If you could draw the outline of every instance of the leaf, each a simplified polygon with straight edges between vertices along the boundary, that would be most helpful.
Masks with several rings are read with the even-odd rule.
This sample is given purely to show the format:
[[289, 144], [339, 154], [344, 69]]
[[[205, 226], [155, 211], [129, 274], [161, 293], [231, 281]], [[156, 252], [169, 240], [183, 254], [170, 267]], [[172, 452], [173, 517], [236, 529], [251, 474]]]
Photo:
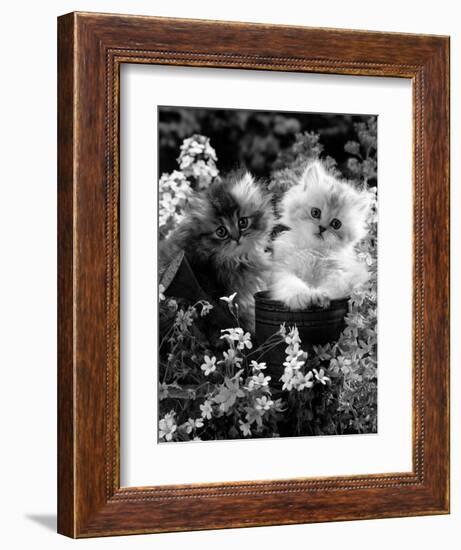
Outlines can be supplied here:
[[164, 271], [160, 278], [160, 284], [162, 284], [166, 291], [169, 287], [177, 273], [182, 262], [184, 257], [184, 251], [181, 250], [173, 259], [168, 265]]

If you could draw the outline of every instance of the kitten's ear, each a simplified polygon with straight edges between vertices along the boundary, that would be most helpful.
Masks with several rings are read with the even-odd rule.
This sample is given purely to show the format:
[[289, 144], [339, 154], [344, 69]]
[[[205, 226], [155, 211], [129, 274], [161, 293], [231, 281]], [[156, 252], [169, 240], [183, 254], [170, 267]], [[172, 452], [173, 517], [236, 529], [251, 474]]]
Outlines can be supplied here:
[[259, 182], [255, 180], [249, 172], [244, 172], [233, 186], [231, 192], [233, 196], [241, 205], [253, 203], [255, 207], [258, 207], [263, 199], [264, 192]]
[[208, 202], [204, 194], [205, 193], [195, 193], [190, 196], [188, 200], [186, 209], [189, 215], [196, 216], [206, 216], [208, 204]]
[[246, 185], [249, 186], [253, 185], [255, 182], [253, 177], [247, 170], [243, 175], [241, 182]]
[[314, 184], [318, 184], [321, 179], [326, 173], [325, 169], [323, 165], [320, 161], [316, 160], [308, 164], [305, 170], [301, 179], [302, 185], [306, 191], [310, 186]]

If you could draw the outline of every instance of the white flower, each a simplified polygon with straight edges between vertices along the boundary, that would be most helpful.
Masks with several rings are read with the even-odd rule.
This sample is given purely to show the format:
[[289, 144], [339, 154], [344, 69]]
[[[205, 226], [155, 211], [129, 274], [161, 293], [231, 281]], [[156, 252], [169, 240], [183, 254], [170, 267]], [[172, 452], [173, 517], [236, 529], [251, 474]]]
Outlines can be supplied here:
[[165, 294], [164, 296], [165, 288], [163, 284], [160, 284], [159, 287], [159, 302], [164, 301], [165, 299]]
[[173, 227], [179, 223], [183, 216], [182, 212], [191, 193], [192, 189], [188, 181], [182, 172], [175, 171], [170, 174], [163, 174], [159, 181], [159, 227], [164, 227], [171, 223]]
[[298, 391], [301, 391], [306, 388], [310, 388], [314, 386], [313, 379], [313, 375], [311, 371], [305, 375], [300, 371], [296, 369], [294, 370], [289, 367], [286, 367], [284, 373], [280, 379], [283, 383], [282, 389], [288, 391], [295, 389]]
[[331, 381], [330, 378], [324, 375], [324, 370], [322, 367], [318, 372], [317, 369], [313, 369], [313, 370], [315, 377], [318, 381], [324, 385]]
[[172, 203], [173, 199], [173, 195], [169, 192], [165, 190], [163, 193], [161, 200], [161, 204], [165, 207], [169, 206]]
[[225, 377], [224, 384], [219, 386], [219, 393], [214, 397], [214, 401], [219, 404], [220, 410], [226, 412], [230, 410], [235, 404], [237, 399], [245, 395], [243, 391], [240, 387], [240, 375], [242, 371], [240, 370], [235, 374], [233, 378]]
[[180, 427], [183, 427], [187, 434], [191, 434], [194, 429], [203, 427], [204, 423], [202, 418], [199, 418], [195, 419], [189, 418], [187, 422], [186, 422]]
[[168, 385], [165, 383], [159, 383], [159, 394], [158, 396], [160, 401], [167, 398], [169, 394], [168, 389]]
[[233, 328], [225, 329], [221, 330], [222, 335], [219, 339], [226, 339], [229, 341], [239, 341], [241, 337], [244, 333], [242, 328], [238, 327], [239, 328]]
[[286, 348], [285, 352], [290, 358], [294, 358], [299, 360], [303, 360], [307, 358], [307, 353], [304, 352], [300, 347], [299, 343], [293, 343], [295, 344], [291, 344]]
[[208, 375], [216, 370], [216, 358], [214, 355], [211, 359], [208, 355], [204, 355], [204, 362], [201, 366], [201, 370], [204, 371], [205, 376], [209, 376]]
[[296, 388], [299, 392], [300, 391], [306, 388], [310, 388], [314, 385], [312, 372], [310, 372], [305, 375], [301, 375], [297, 380], [298, 383]]
[[257, 371], [266, 369], [267, 366], [265, 362], [258, 363], [257, 361], [253, 360], [250, 363], [250, 364], [253, 369]]
[[227, 297], [226, 296], [220, 297], [220, 301], [221, 300], [227, 303], [230, 308], [233, 304], [233, 301], [235, 297], [237, 294], [235, 291], [234, 293]]
[[262, 397], [256, 399], [255, 409], [261, 411], [266, 411], [270, 409], [274, 404], [274, 403], [271, 399], [266, 396], [262, 396]]
[[251, 341], [251, 334], [248, 332], [243, 334], [237, 346], [237, 348], [243, 350], [246, 346], [246, 348], [250, 349], [254, 346], [253, 345]]
[[335, 372], [341, 371], [345, 375], [351, 373], [352, 360], [341, 355], [340, 355], [335, 358], [331, 359], [329, 367]]
[[183, 170], [189, 167], [193, 162], [194, 161], [193, 157], [187, 154], [186, 154], [181, 157], [180, 168]]
[[193, 313], [189, 310], [185, 312], [184, 310], [180, 310], [177, 314], [176, 316], [175, 323], [178, 328], [183, 332], [185, 332], [192, 323], [193, 321], [192, 314]]
[[239, 328], [233, 328], [221, 330], [222, 333], [225, 333], [219, 338], [223, 339], [227, 339], [230, 343], [237, 342], [237, 349], [242, 350], [246, 347], [246, 348], [251, 349], [253, 345], [251, 341], [251, 336], [249, 332], [244, 332], [242, 328], [238, 327]]
[[197, 160], [191, 167], [191, 169], [193, 176], [199, 179], [203, 179], [202, 185], [200, 187], [206, 186], [207, 183], [211, 182], [212, 179], [217, 176], [218, 172], [215, 166], [211, 163], [206, 162], [203, 160]]
[[231, 348], [226, 352], [225, 350], [223, 353], [224, 361], [220, 361], [220, 363], [227, 363], [230, 365], [237, 364], [243, 361], [243, 357], [240, 356], [237, 351]]
[[240, 420], [239, 421], [239, 428], [242, 432], [245, 437], [247, 436], [251, 436], [252, 432], [251, 431], [251, 427], [249, 423], [248, 422], [244, 422]]
[[200, 304], [202, 304], [202, 308], [200, 313], [201, 317], [203, 317], [209, 314], [209, 313], [213, 308], [213, 306], [208, 302], [205, 301]]
[[201, 405], [200, 406], [201, 414], [202, 418], [209, 419], [211, 419], [213, 410], [211, 401], [207, 400]]
[[171, 412], [166, 414], [159, 422], [159, 435], [160, 439], [163, 439], [167, 441], [172, 441], [173, 435], [177, 428], [177, 425], [175, 419], [175, 411], [169, 411]]
[[193, 177], [196, 181], [196, 185], [199, 190], [206, 188], [218, 175], [218, 171], [216, 167], [217, 156], [215, 151], [211, 145], [208, 137], [196, 134], [184, 140], [180, 148], [180, 154], [177, 160], [180, 168], [186, 177]]
[[264, 416], [265, 412], [264, 410], [261, 410], [257, 408], [256, 407], [252, 408], [247, 407], [246, 410], [247, 411], [245, 416], [247, 420], [250, 425], [256, 422], [256, 423], [258, 427], [262, 427], [263, 423], [262, 418]]
[[262, 388], [267, 387], [269, 382], [272, 378], [269, 376], [265, 377], [263, 373], [258, 373], [260, 374], [254, 375], [249, 379], [248, 384], [248, 390], [251, 391]]
[[299, 337], [299, 333], [297, 328], [295, 325], [290, 331], [288, 335], [286, 336], [285, 341], [287, 344], [291, 345], [295, 344], [299, 344], [301, 341]]
[[282, 375], [280, 379], [283, 383], [282, 389], [284, 390], [291, 391], [295, 385], [296, 380], [294, 376], [293, 370], [289, 367], [284, 368], [284, 374]]
[[287, 356], [287, 360], [283, 363], [284, 366], [289, 368], [293, 370], [297, 370], [301, 368], [304, 364], [304, 361], [300, 361], [296, 358], [298, 357], [293, 357]]
[[307, 359], [307, 353], [300, 348], [301, 341], [299, 337], [299, 333], [297, 328], [295, 325], [285, 337], [285, 341], [288, 345], [286, 349], [286, 361], [283, 363], [284, 367], [284, 373], [280, 379], [283, 383], [282, 389], [289, 391], [296, 389], [300, 391], [305, 388], [309, 388], [313, 386], [312, 377], [312, 372], [305, 376], [301, 370]]
[[323, 360], [327, 360], [331, 358], [334, 348], [331, 347], [330, 344], [325, 344], [327, 345], [321, 346], [322, 345], [313, 346], [316, 358], [323, 361]]

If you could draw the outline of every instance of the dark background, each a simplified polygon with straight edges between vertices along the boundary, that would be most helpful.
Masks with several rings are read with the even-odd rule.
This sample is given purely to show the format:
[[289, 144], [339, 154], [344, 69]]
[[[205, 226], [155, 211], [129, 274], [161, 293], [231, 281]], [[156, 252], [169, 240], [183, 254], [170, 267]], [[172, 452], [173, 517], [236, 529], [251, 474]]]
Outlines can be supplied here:
[[223, 173], [238, 167], [244, 167], [251, 171], [255, 176], [268, 177], [274, 169], [279, 168], [276, 161], [279, 154], [292, 146], [298, 133], [312, 131], [318, 134], [325, 154], [334, 158], [339, 166], [343, 165], [349, 156], [344, 149], [344, 144], [349, 140], [358, 139], [354, 129], [354, 123], [366, 121], [370, 115], [330, 114], [266, 111], [180, 107], [165, 106], [158, 109], [159, 123], [159, 175], [178, 169], [177, 159], [182, 141], [195, 133], [199, 133], [208, 137], [212, 147], [216, 150], [218, 161], [218, 169]]

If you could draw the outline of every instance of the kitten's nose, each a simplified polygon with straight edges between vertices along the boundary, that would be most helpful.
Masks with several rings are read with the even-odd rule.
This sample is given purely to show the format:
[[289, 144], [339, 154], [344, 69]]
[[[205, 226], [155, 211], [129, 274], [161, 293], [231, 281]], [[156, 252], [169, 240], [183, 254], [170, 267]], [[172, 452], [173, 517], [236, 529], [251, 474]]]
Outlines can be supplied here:
[[319, 226], [319, 231], [321, 235], [324, 231], [326, 231], [326, 227], [324, 227], [320, 225]]

